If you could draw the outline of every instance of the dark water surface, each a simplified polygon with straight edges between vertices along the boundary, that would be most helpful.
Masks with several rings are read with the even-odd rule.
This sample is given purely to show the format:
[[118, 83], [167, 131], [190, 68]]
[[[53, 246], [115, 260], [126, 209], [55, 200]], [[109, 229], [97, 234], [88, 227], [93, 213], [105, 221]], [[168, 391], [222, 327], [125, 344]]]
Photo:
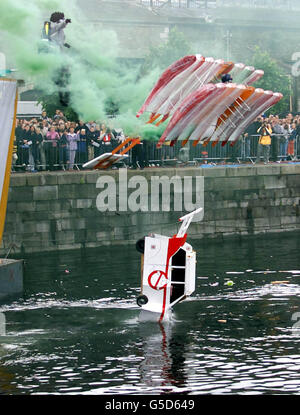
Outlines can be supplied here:
[[[207, 244], [190, 241], [197, 250], [197, 289], [191, 299], [175, 307], [172, 321], [162, 324], [139, 321], [140, 310], [136, 305], [135, 298], [139, 290], [139, 268], [140, 258], [134, 247], [116, 247], [49, 254], [30, 255], [26, 259], [25, 288], [21, 297], [0, 302], [0, 311], [6, 320], [6, 335], [0, 336], [0, 394], [72, 393], [113, 394], [160, 394], [178, 392], [193, 394], [256, 394], [277, 393], [300, 394], [300, 327], [300, 289], [299, 232], [276, 235], [250, 237], [237, 241], [226, 239], [222, 242], [212, 241]], [[233, 288], [223, 285], [229, 278], [235, 282]], [[271, 284], [278, 280], [290, 282], [283, 284]]]

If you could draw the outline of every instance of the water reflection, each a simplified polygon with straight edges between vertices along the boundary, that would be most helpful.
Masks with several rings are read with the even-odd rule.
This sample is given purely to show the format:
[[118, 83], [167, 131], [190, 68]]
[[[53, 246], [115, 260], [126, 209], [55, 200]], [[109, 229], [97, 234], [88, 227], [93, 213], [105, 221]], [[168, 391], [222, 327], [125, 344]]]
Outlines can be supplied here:
[[161, 390], [169, 386], [184, 387], [186, 383], [187, 377], [185, 373], [185, 354], [188, 344], [182, 339], [180, 334], [176, 334], [176, 324], [172, 321], [161, 323], [145, 323], [140, 325], [140, 333], [143, 344], [144, 359], [141, 363], [140, 367], [141, 381], [148, 387], [160, 387]]

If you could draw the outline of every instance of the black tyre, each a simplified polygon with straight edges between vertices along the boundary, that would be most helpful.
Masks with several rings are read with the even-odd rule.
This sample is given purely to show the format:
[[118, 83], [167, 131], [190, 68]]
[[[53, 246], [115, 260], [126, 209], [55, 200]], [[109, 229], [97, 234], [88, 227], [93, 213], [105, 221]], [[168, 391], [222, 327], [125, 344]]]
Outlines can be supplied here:
[[139, 295], [137, 298], [137, 304], [140, 308], [141, 307], [146, 304], [148, 303], [148, 297], [144, 295]]
[[143, 254], [144, 253], [145, 243], [145, 238], [143, 238], [139, 239], [136, 243], [136, 247], [137, 251]]

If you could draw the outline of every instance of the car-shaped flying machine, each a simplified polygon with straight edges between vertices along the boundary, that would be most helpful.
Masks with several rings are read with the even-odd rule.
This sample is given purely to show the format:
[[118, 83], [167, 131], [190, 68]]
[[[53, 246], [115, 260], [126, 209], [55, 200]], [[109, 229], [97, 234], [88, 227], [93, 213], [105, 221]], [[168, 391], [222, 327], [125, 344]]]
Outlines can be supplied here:
[[201, 212], [203, 208], [199, 208], [178, 219], [182, 224], [177, 234], [171, 237], [155, 234], [151, 234], [137, 241], [136, 246], [137, 250], [142, 254], [141, 261], [141, 292], [137, 299], [137, 304], [145, 311], [152, 313], [155, 319], [159, 321], [169, 318], [171, 309], [178, 303], [184, 300], [192, 294], [195, 290], [196, 254], [191, 245], [186, 242], [187, 236], [187, 230], [195, 215]]

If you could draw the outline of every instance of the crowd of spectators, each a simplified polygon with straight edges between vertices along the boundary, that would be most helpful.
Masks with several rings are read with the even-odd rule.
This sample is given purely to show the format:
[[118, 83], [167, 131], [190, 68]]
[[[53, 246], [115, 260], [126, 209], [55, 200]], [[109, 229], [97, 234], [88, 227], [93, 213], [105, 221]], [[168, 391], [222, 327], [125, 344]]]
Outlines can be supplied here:
[[15, 165], [31, 171], [44, 170], [56, 170], [60, 169], [73, 170], [74, 167], [79, 168], [89, 160], [102, 154], [112, 151], [119, 143], [125, 139], [124, 135], [121, 129], [111, 129], [104, 123], [98, 124], [94, 121], [84, 123], [83, 121], [75, 122], [68, 121], [61, 110], [57, 110], [53, 118], [49, 118], [45, 110], [39, 119], [35, 118], [29, 120], [23, 119], [17, 119], [15, 138]]
[[256, 157], [256, 162], [260, 161], [262, 155], [265, 163], [269, 163], [270, 160], [280, 162], [288, 160], [296, 160], [297, 156], [297, 150], [299, 146], [300, 130], [300, 115], [293, 116], [290, 112], [285, 118], [281, 118], [277, 115], [271, 115], [268, 117], [258, 117], [247, 129], [243, 135], [245, 146], [245, 156], [250, 158], [250, 143], [251, 137], [257, 136], [258, 138]]
[[[105, 123], [98, 123], [92, 120], [86, 123], [82, 121], [74, 122], [68, 121], [62, 111], [57, 110], [53, 118], [48, 117], [44, 110], [40, 118], [26, 119], [17, 119], [16, 131], [15, 135], [14, 162], [15, 168], [28, 171], [49, 170], [67, 170], [80, 169], [84, 163], [102, 154], [110, 152], [126, 139], [121, 129], [112, 129]], [[267, 118], [262, 116], [257, 118], [247, 129], [240, 139], [241, 159], [245, 161], [259, 162], [262, 155], [264, 163], [297, 159], [297, 148], [300, 149], [300, 115], [289, 114], [284, 118], [271, 115]], [[143, 142], [131, 150], [130, 156], [131, 168], [149, 166], [149, 150], [151, 143], [154, 149], [156, 143]], [[180, 158], [180, 149], [165, 147], [157, 158], [173, 159]], [[201, 151], [201, 146], [197, 146], [200, 153], [205, 153], [205, 157], [212, 159], [209, 153], [209, 146], [205, 148], [205, 152]], [[221, 155], [226, 160], [226, 153]], [[196, 156], [190, 153], [190, 158]]]

